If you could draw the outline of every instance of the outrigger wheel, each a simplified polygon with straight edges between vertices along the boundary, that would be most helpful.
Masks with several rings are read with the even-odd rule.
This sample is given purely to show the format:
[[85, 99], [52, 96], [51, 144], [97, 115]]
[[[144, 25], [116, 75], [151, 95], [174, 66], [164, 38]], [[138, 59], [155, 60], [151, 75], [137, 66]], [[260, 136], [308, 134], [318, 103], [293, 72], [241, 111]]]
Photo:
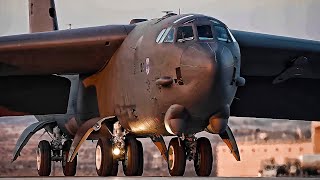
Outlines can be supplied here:
[[39, 142], [37, 152], [37, 168], [39, 176], [49, 176], [51, 172], [51, 146], [49, 142], [45, 140], [43, 140]]
[[76, 155], [72, 162], [67, 162], [68, 157], [70, 148], [72, 143], [72, 141], [70, 140], [68, 140], [64, 142], [62, 149], [62, 154], [63, 158], [62, 163], [63, 174], [66, 176], [74, 176], [76, 174], [77, 162], [77, 157]]
[[112, 143], [110, 139], [109, 138], [101, 137], [103, 138], [99, 138], [96, 148], [96, 170], [98, 175], [101, 176], [108, 176], [113, 175], [114, 171], [113, 169], [114, 167], [114, 163], [112, 151]]
[[168, 151], [168, 166], [169, 172], [171, 176], [183, 176], [184, 172], [185, 172], [186, 160], [186, 153], [184, 144], [181, 140], [179, 143], [179, 139], [176, 137], [177, 138], [172, 138], [169, 144]]
[[202, 137], [198, 139], [197, 138], [196, 156], [195, 154], [194, 165], [197, 176], [208, 176], [211, 174], [213, 158], [212, 154], [212, 150], [210, 141], [206, 138], [204, 137]]
[[126, 147], [125, 158], [122, 164], [123, 164], [123, 170], [125, 175], [128, 176], [138, 176], [142, 175], [143, 171], [143, 148], [141, 142], [137, 141], [136, 139], [131, 137], [127, 137], [125, 143]]

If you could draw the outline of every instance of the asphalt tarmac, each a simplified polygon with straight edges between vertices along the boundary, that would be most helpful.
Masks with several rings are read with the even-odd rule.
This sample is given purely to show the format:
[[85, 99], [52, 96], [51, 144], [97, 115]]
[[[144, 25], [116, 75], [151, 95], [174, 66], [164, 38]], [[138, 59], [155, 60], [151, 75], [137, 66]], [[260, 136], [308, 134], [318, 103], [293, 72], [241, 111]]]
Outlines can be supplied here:
[[[107, 180], [157, 180], [171, 180], [169, 179], [176, 180], [234, 180], [249, 180], [247, 179], [254, 180], [262, 180], [260, 179], [267, 180], [271, 180], [278, 179], [278, 178], [273, 177], [269, 178], [268, 177], [260, 178], [249, 178], [239, 177], [235, 178], [227, 177], [14, 177], [10, 178], [0, 178], [3, 179], [11, 180], [16, 179], [37, 180], [65, 180], [63, 179], [72, 180]], [[320, 179], [318, 178], [310, 178], [290, 177], [281, 177], [279, 179], [284, 180], [293, 180], [291, 179], [298, 180], [305, 180], [303, 179], [313, 180]]]

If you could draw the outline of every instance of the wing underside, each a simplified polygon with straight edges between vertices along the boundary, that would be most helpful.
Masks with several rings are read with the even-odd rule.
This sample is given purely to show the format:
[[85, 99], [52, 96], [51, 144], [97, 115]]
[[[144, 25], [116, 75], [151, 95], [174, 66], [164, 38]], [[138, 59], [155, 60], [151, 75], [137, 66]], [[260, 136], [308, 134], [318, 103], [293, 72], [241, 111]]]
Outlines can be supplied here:
[[81, 74], [90, 75], [102, 69], [108, 62], [120, 46], [134, 25], [111, 25], [98, 27], [38, 33], [0, 37], [0, 116], [13, 116], [30, 114], [34, 115], [51, 114], [63, 114], [67, 112], [68, 102], [71, 84], [69, 79], [57, 75], [62, 74]]
[[238, 89], [236, 96], [231, 107], [231, 115], [235, 116], [248, 117], [274, 118], [285, 119], [308, 120], [317, 120], [320, 116], [320, 112], [317, 107], [320, 100], [320, 43], [315, 41], [305, 40], [276, 36], [254, 33], [238, 31], [232, 31], [240, 46], [241, 52], [241, 74], [246, 80], [246, 85]]

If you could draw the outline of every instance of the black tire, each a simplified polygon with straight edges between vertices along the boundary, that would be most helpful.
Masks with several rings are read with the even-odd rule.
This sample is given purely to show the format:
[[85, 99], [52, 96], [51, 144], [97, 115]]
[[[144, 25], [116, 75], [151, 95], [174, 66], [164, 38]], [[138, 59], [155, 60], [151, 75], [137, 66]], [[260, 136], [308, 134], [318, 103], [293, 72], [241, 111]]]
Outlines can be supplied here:
[[68, 157], [70, 148], [72, 144], [72, 141], [70, 140], [68, 140], [64, 142], [62, 149], [62, 154], [63, 158], [62, 163], [63, 174], [66, 176], [74, 176], [76, 174], [77, 162], [77, 154], [75, 157], [72, 162], [67, 162]]
[[113, 162], [112, 145], [112, 141], [111, 143], [110, 139], [106, 138], [102, 137], [104, 138], [99, 138], [96, 148], [96, 169], [98, 176], [109, 176], [112, 174], [113, 166]]
[[197, 140], [197, 142], [196, 155], [194, 161], [194, 165], [196, 173], [199, 176], [208, 176], [211, 174], [212, 168], [213, 158], [212, 154], [212, 150], [210, 141], [207, 138], [203, 137], [202, 137]]
[[137, 140], [138, 149], [139, 155], [138, 153], [139, 159], [139, 164], [138, 169], [137, 176], [142, 176], [143, 172], [144, 164], [144, 158], [143, 147], [141, 142]]
[[183, 176], [185, 171], [186, 163], [186, 154], [184, 144], [181, 140], [179, 146], [179, 139], [177, 138], [172, 138], [169, 144], [168, 149], [168, 166], [169, 172], [171, 176]]
[[43, 140], [39, 142], [37, 152], [37, 168], [39, 176], [49, 176], [51, 172], [51, 147], [49, 142], [45, 140]]
[[136, 176], [138, 175], [139, 161], [139, 150], [137, 140], [134, 138], [128, 137], [125, 142], [126, 146], [125, 159], [122, 164], [123, 164], [123, 170], [125, 175], [128, 176]]
[[111, 172], [111, 176], [117, 176], [118, 172], [118, 168], [119, 164], [117, 160], [114, 160], [113, 163], [113, 167]]

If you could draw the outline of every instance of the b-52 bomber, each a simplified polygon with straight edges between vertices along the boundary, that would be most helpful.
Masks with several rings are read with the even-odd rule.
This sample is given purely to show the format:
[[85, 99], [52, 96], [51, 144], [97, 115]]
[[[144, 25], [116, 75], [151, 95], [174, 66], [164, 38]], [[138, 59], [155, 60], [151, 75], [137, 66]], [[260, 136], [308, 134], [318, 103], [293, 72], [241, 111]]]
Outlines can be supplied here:
[[[34, 115], [39, 121], [26, 128], [18, 140], [13, 153], [13, 161], [17, 159], [22, 150], [34, 133], [42, 129], [46, 130], [53, 138], [51, 142], [40, 140], [37, 151], [37, 169], [40, 176], [50, 176], [52, 161], [61, 161], [63, 171], [66, 176], [73, 176], [76, 172], [78, 151], [85, 140], [97, 140], [95, 156], [96, 171], [99, 176], [115, 176], [118, 172], [118, 165], [121, 161], [126, 176], [139, 176], [143, 174], [143, 146], [136, 138], [150, 138], [156, 146], [167, 163], [170, 176], [182, 176], [185, 170], [186, 160], [193, 160], [196, 174], [200, 176], [210, 176], [213, 158], [210, 141], [205, 137], [196, 138], [195, 134], [202, 131], [219, 135], [228, 146], [236, 160], [241, 160], [236, 141], [228, 124], [229, 116], [306, 120], [317, 120], [320, 116], [318, 105], [320, 101], [320, 42], [233, 30], [216, 18], [198, 14], [185, 14], [179, 15], [171, 13], [157, 19], [133, 19], [130, 23], [123, 25], [113, 25], [65, 30], [59, 30], [53, 0], [29, 0], [30, 34], [24, 34], [0, 37], [0, 116], [13, 116]], [[167, 148], [162, 136], [173, 136]]]

